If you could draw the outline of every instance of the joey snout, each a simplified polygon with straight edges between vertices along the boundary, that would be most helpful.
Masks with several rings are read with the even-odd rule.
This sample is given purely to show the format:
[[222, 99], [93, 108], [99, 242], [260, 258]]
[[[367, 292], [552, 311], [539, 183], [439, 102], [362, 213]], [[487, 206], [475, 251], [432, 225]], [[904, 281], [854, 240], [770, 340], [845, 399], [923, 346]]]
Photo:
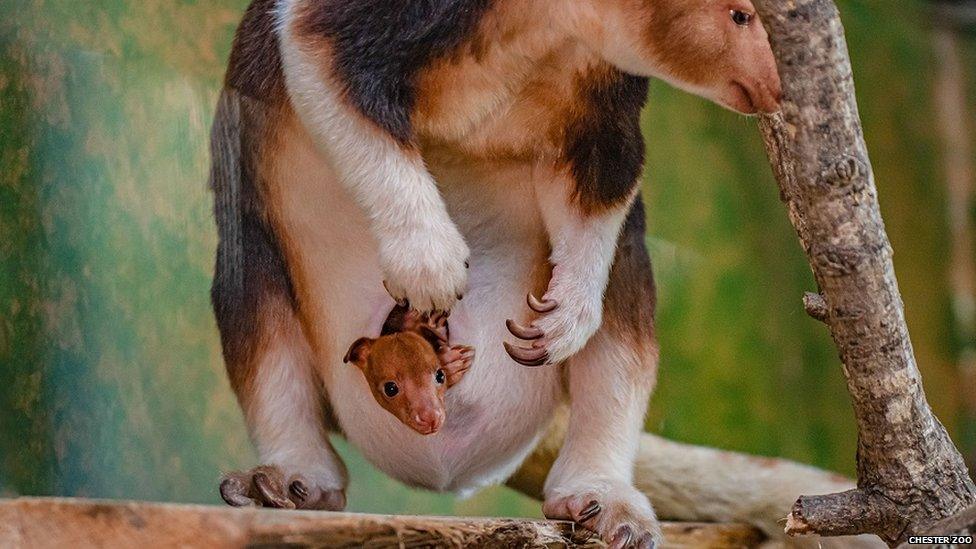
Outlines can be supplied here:
[[405, 423], [421, 435], [429, 435], [438, 432], [443, 425], [446, 416], [443, 404], [439, 403], [425, 403], [418, 405], [409, 407], [406, 411], [406, 417], [402, 418]]

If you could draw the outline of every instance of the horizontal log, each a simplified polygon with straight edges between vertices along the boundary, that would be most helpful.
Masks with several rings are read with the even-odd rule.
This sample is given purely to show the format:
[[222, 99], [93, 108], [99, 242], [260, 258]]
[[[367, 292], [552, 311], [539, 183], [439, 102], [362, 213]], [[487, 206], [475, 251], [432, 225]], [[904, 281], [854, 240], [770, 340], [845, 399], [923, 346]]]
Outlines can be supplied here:
[[[147, 547], [168, 546], [222, 548], [288, 546], [295, 547], [566, 547], [579, 548], [604, 546], [592, 533], [565, 522], [523, 519], [422, 517], [248, 509], [195, 505], [52, 498], [18, 498], [0, 501], [0, 547]], [[665, 547], [757, 547], [764, 539], [763, 534], [752, 527], [736, 524], [664, 523]]]

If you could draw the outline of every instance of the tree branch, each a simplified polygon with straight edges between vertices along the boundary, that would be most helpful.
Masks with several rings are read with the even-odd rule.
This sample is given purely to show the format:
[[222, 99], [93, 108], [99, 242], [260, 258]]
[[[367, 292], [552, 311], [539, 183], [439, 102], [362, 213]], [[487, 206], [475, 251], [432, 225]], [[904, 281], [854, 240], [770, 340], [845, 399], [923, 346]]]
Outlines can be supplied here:
[[892, 262], [892, 252], [880, 214], [872, 169], [863, 137], [844, 32], [837, 10], [832, 0], [756, 0], [756, 6], [768, 30], [783, 84], [783, 113], [760, 118], [760, 126], [787, 211], [809, 260], [825, 306], [812, 299], [813, 312], [827, 323], [843, 363], [859, 431], [857, 459], [859, 491], [797, 501], [792, 518], [793, 533], [875, 533], [891, 545], [976, 502], [976, 489], [958, 452], [926, 401], [912, 348]]
[[853, 535], [868, 532], [887, 531], [885, 537], [898, 538], [904, 525], [890, 522], [890, 517], [898, 512], [897, 507], [890, 500], [879, 494], [871, 494], [856, 489], [839, 493], [817, 496], [802, 496], [796, 502], [787, 518], [786, 531], [788, 535], [800, 535], [817, 534], [827, 536]]
[[829, 315], [828, 307], [822, 295], [815, 293], [807, 292], [803, 299], [804, 307], [809, 316], [817, 320], [824, 322], [826, 321]]
[[[442, 548], [545, 547], [585, 548], [605, 546], [594, 534], [567, 522], [521, 519], [390, 516], [304, 511], [290, 511], [112, 501], [98, 501], [64, 498], [23, 498], [0, 501], [0, 546], [9, 547], [243, 547], [434, 547]], [[756, 547], [766, 538], [760, 532], [744, 524], [662, 524], [666, 547], [715, 547], [719, 548]]]

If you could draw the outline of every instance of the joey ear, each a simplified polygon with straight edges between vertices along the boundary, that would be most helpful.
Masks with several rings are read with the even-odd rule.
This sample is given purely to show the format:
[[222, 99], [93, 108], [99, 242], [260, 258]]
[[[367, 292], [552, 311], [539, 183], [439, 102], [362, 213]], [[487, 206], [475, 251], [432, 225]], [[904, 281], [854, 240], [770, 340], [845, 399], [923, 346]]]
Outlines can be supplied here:
[[371, 351], [371, 348], [375, 340], [365, 337], [363, 337], [356, 340], [350, 347], [343, 360], [344, 363], [352, 362], [360, 366], [362, 366], [368, 358]]
[[429, 343], [435, 351], [438, 351], [447, 344], [446, 339], [439, 333], [427, 325], [422, 323], [417, 329], [417, 333]]

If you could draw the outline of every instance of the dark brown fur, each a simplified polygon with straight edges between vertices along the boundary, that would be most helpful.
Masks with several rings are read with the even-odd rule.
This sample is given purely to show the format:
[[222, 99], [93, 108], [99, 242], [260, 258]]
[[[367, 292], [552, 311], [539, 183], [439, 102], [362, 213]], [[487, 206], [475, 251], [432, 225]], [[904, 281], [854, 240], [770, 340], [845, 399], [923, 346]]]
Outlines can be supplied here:
[[[274, 132], [288, 114], [280, 54], [274, 30], [273, 0], [254, 0], [247, 10], [235, 40], [214, 132], [226, 134], [213, 143], [237, 143], [239, 151], [215, 151], [212, 180], [220, 241], [212, 295], [230, 377], [238, 393], [253, 375], [253, 359], [280, 323], [292, 321], [298, 310], [282, 247], [269, 222], [268, 206], [262, 195], [261, 168], [275, 141]], [[361, 113], [400, 140], [413, 135], [408, 125], [415, 102], [413, 85], [421, 71], [435, 60], [453, 56], [480, 34], [473, 32], [489, 1], [439, 0], [428, 9], [404, 14], [390, 29], [400, 29], [395, 52], [388, 49], [390, 36], [380, 40], [369, 29], [382, 7], [371, 2], [357, 2], [340, 9], [335, 2], [314, 3], [305, 20], [303, 33], [330, 41], [340, 77], [345, 81], [347, 95]], [[575, 194], [583, 212], [596, 212], [630, 198], [639, 177], [645, 151], [638, 120], [647, 92], [647, 79], [626, 75], [603, 64], [578, 76], [570, 102], [553, 106], [565, 110], [563, 128], [553, 133], [561, 159], [578, 185]], [[643, 215], [636, 206], [623, 230], [607, 298], [608, 321], [619, 317], [635, 331], [634, 336], [648, 333], [654, 308], [633, 307], [633, 303], [653, 303], [653, 284], [643, 243]], [[353, 50], [364, 46], [374, 54], [356, 57]], [[463, 6], [462, 13], [448, 14], [448, 3]], [[636, 291], [652, 299], [635, 300], [626, 293]]]
[[270, 104], [279, 102], [285, 98], [285, 87], [279, 48], [274, 29], [274, 21], [273, 10], [276, 0], [254, 0], [248, 8], [236, 34], [230, 57], [228, 69], [225, 80], [225, 85], [248, 97]]
[[294, 307], [294, 293], [277, 239], [267, 222], [265, 208], [259, 189], [261, 176], [260, 161], [266, 153], [264, 149], [269, 142], [274, 123], [267, 118], [268, 110], [262, 102], [242, 95], [233, 89], [227, 89], [222, 93], [216, 112], [212, 143], [212, 165], [210, 184], [215, 196], [214, 210], [219, 238], [213, 285], [211, 294], [216, 318], [220, 330], [223, 350], [231, 382], [239, 392], [247, 380], [253, 378], [254, 357], [260, 355], [259, 348], [276, 333], [280, 324], [288, 321]]
[[643, 200], [639, 196], [631, 208], [618, 241], [618, 245], [606, 292], [604, 306], [604, 322], [608, 324], [613, 332], [626, 335], [630, 340], [631, 348], [643, 351], [655, 346], [654, 321], [656, 306], [656, 289], [651, 262], [645, 243], [646, 226]]
[[590, 72], [579, 80], [578, 103], [572, 118], [566, 127], [562, 145], [563, 161], [568, 164], [576, 184], [576, 197], [584, 212], [596, 211], [615, 206], [631, 197], [638, 182], [644, 161], [644, 142], [639, 123], [640, 114], [648, 95], [648, 79], [629, 75], [608, 66]]
[[[547, 303], [529, 299], [536, 320], [528, 328], [508, 320], [509, 331], [531, 347], [506, 346], [514, 361], [530, 366], [568, 361], [564, 372], [573, 411], [567, 438], [569, 457], [556, 463], [544, 506], [546, 516], [585, 523], [611, 543], [625, 534], [648, 546], [658, 528], [644, 496], [636, 492], [626, 471], [656, 370], [657, 347], [654, 338], [654, 283], [644, 240], [643, 207], [638, 197], [622, 227], [618, 224], [637, 188], [644, 152], [639, 122], [648, 80], [623, 73], [656, 74], [741, 112], [776, 109], [779, 95], [774, 62], [761, 26], [735, 22], [726, 3], [698, 0], [530, 3], [507, 0], [298, 0], [289, 6], [281, 45], [273, 13], [278, 0], [253, 0], [237, 36], [214, 129], [213, 185], [220, 242], [212, 295], [229, 373], [264, 461], [279, 468], [277, 477], [263, 469], [227, 477], [221, 491], [228, 503], [342, 509], [347, 475], [324, 432], [337, 427], [322, 389], [324, 368], [334, 368], [336, 321], [328, 278], [344, 276], [329, 234], [317, 231], [318, 220], [334, 212], [354, 215], [322, 226], [353, 239], [361, 238], [356, 213], [346, 202], [311, 202], [305, 197], [360, 176], [350, 197], [363, 209], [380, 244], [378, 274], [371, 265], [354, 265], [336, 287], [345, 290], [340, 301], [358, 290], [379, 303], [381, 274], [399, 298], [409, 298], [425, 307], [450, 308], [463, 289], [463, 262], [469, 249], [441, 208], [398, 208], [397, 198], [424, 191], [426, 205], [457, 206], [463, 199], [478, 207], [478, 188], [452, 188], [467, 181], [532, 186], [537, 209], [512, 209], [523, 222], [542, 223], [529, 238], [549, 239], [552, 260], [560, 263], [539, 286]], [[427, 435], [444, 422], [444, 383], [433, 384], [445, 347], [414, 332], [386, 332], [380, 339], [359, 339], [347, 355], [364, 373], [373, 398], [404, 423]], [[336, 406], [355, 405], [356, 374], [337, 381]], [[412, 239], [418, 215], [435, 218], [441, 239]], [[607, 276], [585, 266], [607, 267], [618, 227], [620, 231], [605, 294], [595, 285], [573, 285]], [[375, 423], [344, 415], [353, 436], [370, 436]], [[405, 478], [424, 476], [432, 463], [401, 461]], [[520, 392], [489, 393], [500, 405], [523, 406]], [[508, 435], [491, 417], [482, 416], [492, 444]], [[286, 92], [285, 66], [300, 99], [293, 107]], [[412, 181], [422, 187], [385, 188], [375, 182]], [[517, 419], [545, 421], [542, 409]], [[477, 249], [480, 234], [472, 228], [468, 242]], [[603, 511], [579, 507], [591, 501], [607, 507]], [[403, 389], [384, 396], [390, 380]], [[414, 478], [430, 488], [443, 480]], [[382, 244], [403, 253], [390, 259]], [[384, 449], [396, 461], [402, 447]], [[374, 148], [385, 162], [369, 163]], [[437, 197], [436, 184], [453, 187]], [[424, 273], [413, 280], [396, 272]], [[281, 58], [279, 45], [296, 57]]]
[[416, 101], [416, 85], [418, 73], [438, 58], [451, 55], [472, 37], [480, 19], [493, 4], [493, 0], [431, 0], [403, 3], [386, 0], [324, 0], [308, 4], [298, 23], [298, 34], [313, 42], [323, 38], [328, 41], [332, 56], [332, 75], [342, 83], [347, 100], [367, 118], [402, 143], [411, 142], [414, 138], [411, 120]]

